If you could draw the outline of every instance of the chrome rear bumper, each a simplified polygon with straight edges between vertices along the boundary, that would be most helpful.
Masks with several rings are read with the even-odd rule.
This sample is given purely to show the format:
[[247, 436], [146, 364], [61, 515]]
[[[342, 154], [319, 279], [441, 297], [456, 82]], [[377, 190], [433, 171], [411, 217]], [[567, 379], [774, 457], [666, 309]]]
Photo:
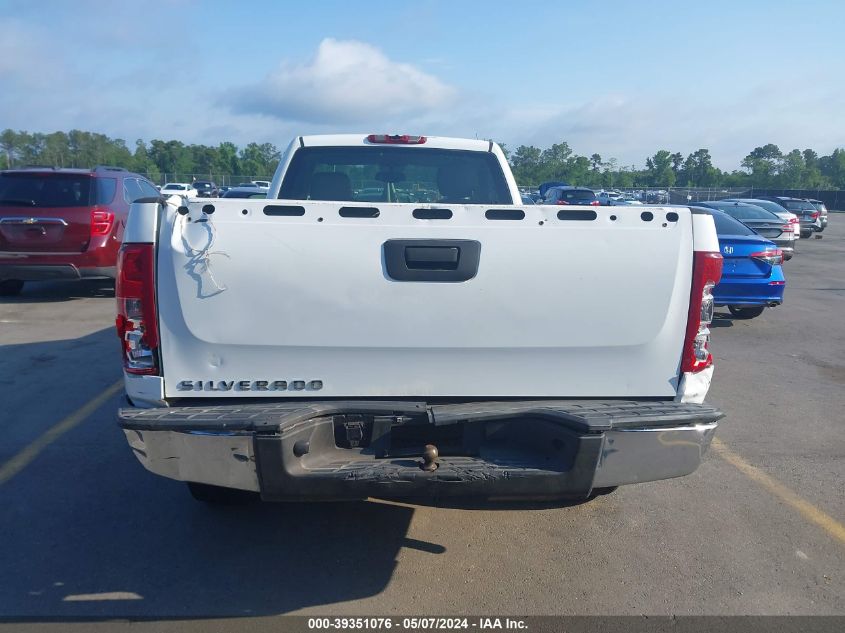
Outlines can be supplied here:
[[[708, 405], [644, 402], [573, 403], [540, 401], [432, 406], [409, 403], [343, 403], [291, 404], [281, 409], [256, 405], [222, 407], [139, 410], [122, 409], [118, 419], [136, 456], [149, 471], [174, 479], [260, 492], [266, 500], [305, 500], [376, 497], [453, 496], [494, 498], [501, 497], [586, 497], [595, 489], [683, 476], [695, 471], [709, 446], [722, 414]], [[443, 448], [434, 471], [423, 470], [422, 445], [435, 442]], [[362, 440], [357, 446], [347, 446], [350, 436]]]

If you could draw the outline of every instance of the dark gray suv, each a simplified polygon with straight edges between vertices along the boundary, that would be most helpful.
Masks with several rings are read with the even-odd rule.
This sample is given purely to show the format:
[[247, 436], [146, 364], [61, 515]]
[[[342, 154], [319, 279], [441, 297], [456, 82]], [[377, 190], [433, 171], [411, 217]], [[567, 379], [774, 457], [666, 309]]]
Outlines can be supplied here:
[[583, 205], [598, 206], [600, 203], [594, 191], [585, 188], [568, 186], [556, 186], [548, 189], [545, 194], [545, 198], [543, 204], [570, 205]]
[[218, 197], [219, 191], [218, 187], [213, 181], [193, 181], [193, 186], [197, 191], [198, 197]]

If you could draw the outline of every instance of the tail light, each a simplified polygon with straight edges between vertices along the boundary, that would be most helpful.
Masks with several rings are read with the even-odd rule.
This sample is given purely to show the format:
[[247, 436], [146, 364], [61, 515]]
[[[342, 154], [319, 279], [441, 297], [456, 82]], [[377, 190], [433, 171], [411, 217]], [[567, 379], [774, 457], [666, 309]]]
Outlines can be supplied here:
[[415, 145], [424, 144], [427, 140], [425, 136], [371, 134], [367, 136], [367, 142], [378, 144], [398, 144]]
[[569, 203], [567, 201], [563, 200], [557, 200], [555, 203], [555, 204], [560, 205], [569, 205]]
[[781, 227], [781, 231], [786, 233], [790, 233], [794, 232], [794, 229], [792, 224], [786, 224]]
[[91, 212], [90, 233], [91, 237], [108, 235], [111, 231], [113, 226], [115, 217], [113, 212], [107, 209], [99, 207], [94, 207]]
[[681, 372], [699, 372], [712, 365], [712, 356], [709, 350], [710, 333], [709, 326], [712, 321], [714, 309], [713, 289], [720, 279], [722, 270], [722, 255], [717, 252], [698, 251], [694, 253], [692, 284], [685, 341], [681, 366]]
[[124, 370], [129, 374], [158, 375], [158, 353], [159, 341], [157, 327], [157, 316], [154, 291], [154, 246], [150, 244], [123, 244], [118, 255], [116, 288], [117, 310], [116, 327], [122, 346]]
[[792, 224], [799, 224], [800, 222], [797, 216], [795, 217], [789, 218], [789, 223]]
[[600, 204], [599, 200], [594, 200], [589, 203], [590, 206], [599, 206]]
[[811, 218], [814, 220], [819, 218], [820, 212], [818, 211], [814, 211], [816, 212], [811, 213]]
[[774, 249], [772, 250], [768, 250], [756, 252], [751, 254], [750, 257], [755, 260], [771, 265], [783, 264], [783, 252], [779, 249]]

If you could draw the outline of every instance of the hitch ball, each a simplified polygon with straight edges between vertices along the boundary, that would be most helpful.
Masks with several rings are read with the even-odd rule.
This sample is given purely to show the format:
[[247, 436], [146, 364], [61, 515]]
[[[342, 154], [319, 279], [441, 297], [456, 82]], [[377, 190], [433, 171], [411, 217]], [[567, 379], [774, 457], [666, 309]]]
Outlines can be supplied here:
[[423, 454], [423, 462], [421, 465], [422, 470], [429, 472], [432, 472], [438, 468], [437, 460], [439, 453], [437, 447], [431, 444], [425, 446]]

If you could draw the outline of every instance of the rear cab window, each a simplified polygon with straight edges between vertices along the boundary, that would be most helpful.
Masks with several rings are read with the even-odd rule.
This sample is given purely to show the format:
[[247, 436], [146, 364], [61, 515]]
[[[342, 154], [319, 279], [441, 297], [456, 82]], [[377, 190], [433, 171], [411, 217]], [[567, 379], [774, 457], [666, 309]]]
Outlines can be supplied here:
[[428, 203], [433, 202], [469, 204], [514, 204], [505, 177], [495, 155], [485, 152], [430, 148], [376, 147], [305, 147], [296, 152], [285, 174], [278, 198], [297, 200], [330, 200], [360, 202]]

